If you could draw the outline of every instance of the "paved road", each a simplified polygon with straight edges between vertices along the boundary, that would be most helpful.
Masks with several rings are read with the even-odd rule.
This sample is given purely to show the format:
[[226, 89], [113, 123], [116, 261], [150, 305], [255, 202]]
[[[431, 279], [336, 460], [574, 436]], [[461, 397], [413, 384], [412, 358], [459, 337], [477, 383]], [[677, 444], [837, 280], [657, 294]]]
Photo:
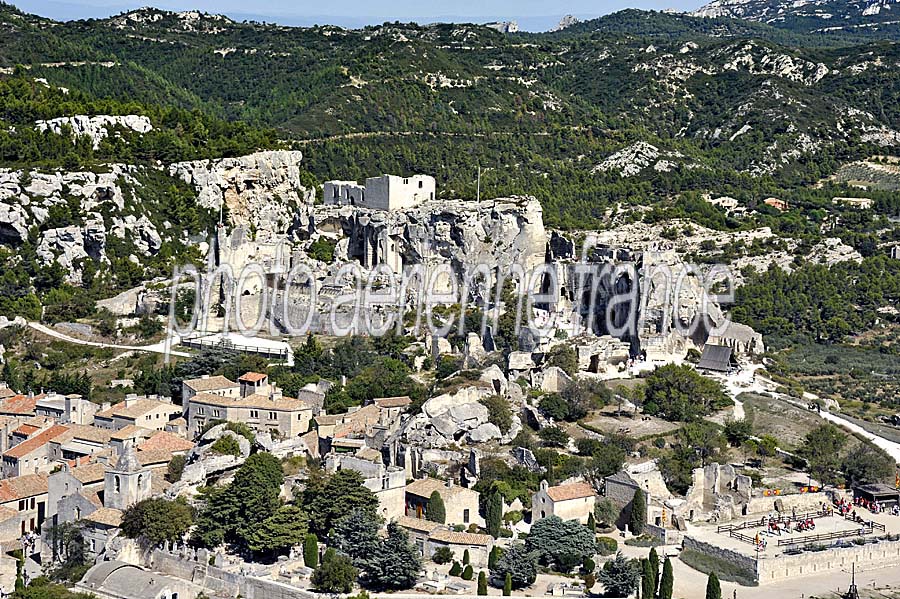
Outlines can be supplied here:
[[181, 357], [190, 357], [191, 353], [172, 350], [171, 348], [179, 343], [180, 339], [176, 336], [171, 337], [156, 344], [142, 346], [120, 345], [82, 340], [59, 332], [42, 324], [35, 322], [28, 322], [28, 326], [41, 333], [60, 340], [79, 345], [128, 351], [134, 351], [150, 353], [165, 354]]

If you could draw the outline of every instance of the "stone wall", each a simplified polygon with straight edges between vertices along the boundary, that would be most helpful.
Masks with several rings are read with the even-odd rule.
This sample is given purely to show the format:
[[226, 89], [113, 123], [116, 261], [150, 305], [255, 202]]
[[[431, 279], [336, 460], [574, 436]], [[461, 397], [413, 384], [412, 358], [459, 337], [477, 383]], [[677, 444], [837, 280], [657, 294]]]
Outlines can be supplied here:
[[755, 575], [757, 568], [757, 563], [755, 558], [747, 556], [732, 550], [698, 540], [689, 536], [685, 536], [682, 543], [682, 550], [693, 550], [730, 563], [744, 570], [751, 576]]
[[819, 492], [815, 493], [795, 494], [766, 497], [755, 497], [751, 498], [747, 506], [747, 515], [768, 513], [776, 511], [776, 502], [780, 502], [781, 508], [786, 513], [790, 513], [793, 508], [799, 513], [803, 512], [818, 511], [824, 503], [830, 506], [832, 504], [830, 496], [824, 492]]

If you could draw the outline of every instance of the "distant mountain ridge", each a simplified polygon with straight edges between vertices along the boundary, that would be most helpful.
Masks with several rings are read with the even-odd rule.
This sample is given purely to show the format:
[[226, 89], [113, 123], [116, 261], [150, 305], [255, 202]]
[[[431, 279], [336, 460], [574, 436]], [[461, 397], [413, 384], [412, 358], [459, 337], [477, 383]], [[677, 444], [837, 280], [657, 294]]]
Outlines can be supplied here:
[[779, 27], [808, 32], [827, 33], [842, 30], [891, 27], [900, 23], [900, 0], [713, 0], [690, 14], [699, 17], [720, 17], [742, 19], [764, 23]]

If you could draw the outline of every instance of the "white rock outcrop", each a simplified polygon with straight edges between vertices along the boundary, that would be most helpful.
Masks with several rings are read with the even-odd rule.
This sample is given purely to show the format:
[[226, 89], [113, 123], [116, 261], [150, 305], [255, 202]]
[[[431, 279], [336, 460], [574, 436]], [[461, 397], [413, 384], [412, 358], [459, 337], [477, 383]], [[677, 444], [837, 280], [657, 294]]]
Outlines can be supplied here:
[[35, 127], [39, 132], [50, 131], [57, 134], [63, 133], [65, 127], [69, 128], [75, 137], [86, 136], [91, 138], [95, 150], [99, 148], [102, 140], [109, 136], [110, 130], [116, 127], [122, 127], [140, 133], [146, 133], [153, 129], [151, 122], [148, 117], [141, 115], [125, 115], [121, 116], [101, 115], [76, 115], [67, 117], [60, 117], [48, 120], [40, 120], [35, 123]]

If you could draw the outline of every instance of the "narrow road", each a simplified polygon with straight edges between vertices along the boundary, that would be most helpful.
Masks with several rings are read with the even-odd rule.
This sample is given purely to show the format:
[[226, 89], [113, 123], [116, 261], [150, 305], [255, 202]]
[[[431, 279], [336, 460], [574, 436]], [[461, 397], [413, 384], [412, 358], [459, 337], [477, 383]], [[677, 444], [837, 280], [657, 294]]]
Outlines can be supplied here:
[[168, 338], [158, 343], [144, 346], [136, 346], [112, 344], [82, 340], [59, 332], [42, 324], [35, 322], [28, 322], [29, 327], [43, 334], [54, 338], [60, 340], [79, 345], [101, 348], [106, 348], [127, 351], [134, 351], [167, 355], [182, 357], [191, 357], [190, 353], [182, 351], [176, 351], [171, 348], [179, 343], [180, 339], [176, 336]]

